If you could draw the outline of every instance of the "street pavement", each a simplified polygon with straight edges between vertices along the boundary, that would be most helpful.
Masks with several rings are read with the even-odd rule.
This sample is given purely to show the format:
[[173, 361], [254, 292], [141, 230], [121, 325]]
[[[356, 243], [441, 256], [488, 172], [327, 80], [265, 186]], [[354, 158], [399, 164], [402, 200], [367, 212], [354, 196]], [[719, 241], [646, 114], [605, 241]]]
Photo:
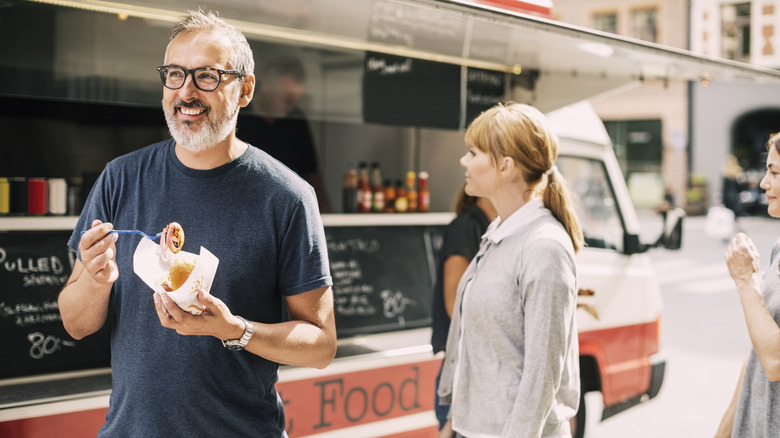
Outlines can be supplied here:
[[[661, 349], [667, 360], [666, 377], [660, 393], [656, 398], [601, 422], [601, 394], [593, 393], [586, 396], [587, 416], [586, 438], [675, 438], [712, 437], [736, 387], [739, 371], [750, 349], [750, 343], [740, 303], [724, 261], [727, 242], [705, 232], [705, 216], [685, 217], [683, 232], [683, 248], [677, 252], [654, 248], [650, 253], [662, 290], [664, 302]], [[753, 238], [761, 255], [761, 270], [766, 269], [772, 244], [780, 235], [780, 220], [767, 217], [739, 218], [739, 228]], [[648, 209], [638, 212], [643, 226], [642, 239], [646, 242], [653, 241], [660, 234], [661, 220], [659, 215]]]

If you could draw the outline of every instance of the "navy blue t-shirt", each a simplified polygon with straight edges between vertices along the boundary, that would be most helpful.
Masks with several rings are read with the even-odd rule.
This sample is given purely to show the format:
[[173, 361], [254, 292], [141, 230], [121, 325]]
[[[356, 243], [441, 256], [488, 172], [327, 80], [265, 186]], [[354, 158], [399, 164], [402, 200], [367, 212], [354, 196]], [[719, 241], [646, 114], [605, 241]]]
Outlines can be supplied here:
[[[282, 322], [282, 297], [331, 285], [324, 232], [313, 189], [294, 173], [261, 150], [252, 147], [235, 160], [212, 170], [194, 170], [183, 165], [175, 156], [173, 140], [167, 140], [110, 161], [94, 186], [68, 245], [77, 250], [81, 231], [89, 228], [94, 218], [113, 223], [115, 229], [137, 229], [153, 235], [173, 220], [180, 223], [185, 231], [185, 251], [198, 253], [202, 245], [220, 260], [210, 293], [225, 302], [231, 312], [256, 322], [269, 323]], [[116, 243], [119, 277], [112, 289], [110, 307], [115, 317], [111, 338], [112, 390], [106, 422], [98, 435], [111, 437], [226, 436], [280, 437], [285, 429], [283, 407], [275, 389], [279, 365], [245, 351], [233, 352], [223, 347], [219, 339], [206, 336], [183, 336], [161, 326], [154, 307], [152, 290], [133, 272], [132, 257], [141, 236], [121, 234]]]

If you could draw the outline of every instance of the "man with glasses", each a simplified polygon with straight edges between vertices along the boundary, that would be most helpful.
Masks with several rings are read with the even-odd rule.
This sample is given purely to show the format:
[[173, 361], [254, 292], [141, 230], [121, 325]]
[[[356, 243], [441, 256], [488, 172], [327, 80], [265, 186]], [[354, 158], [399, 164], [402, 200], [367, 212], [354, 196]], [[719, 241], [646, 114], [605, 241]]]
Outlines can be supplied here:
[[[65, 329], [77, 340], [94, 333], [110, 319], [113, 386], [106, 421], [98, 436], [245, 436], [286, 437], [283, 405], [274, 387], [279, 364], [325, 368], [335, 356], [336, 338], [330, 275], [323, 229], [312, 187], [260, 149], [250, 148], [235, 136], [237, 112], [251, 101], [255, 85], [253, 54], [243, 34], [211, 13], [193, 12], [173, 27], [163, 66], [158, 68], [163, 84], [163, 108], [172, 139], [154, 144], [109, 162], [94, 186], [68, 245], [79, 254], [72, 273], [58, 300]], [[140, 237], [110, 233], [114, 226], [156, 232], [172, 221], [180, 222], [186, 234], [185, 250], [197, 253], [200, 246], [209, 249], [220, 261], [210, 292], [199, 291], [198, 298], [207, 310], [197, 317], [182, 310], [165, 295], [154, 294], [133, 271], [133, 255]], [[289, 311], [289, 319], [283, 318], [283, 301]]]

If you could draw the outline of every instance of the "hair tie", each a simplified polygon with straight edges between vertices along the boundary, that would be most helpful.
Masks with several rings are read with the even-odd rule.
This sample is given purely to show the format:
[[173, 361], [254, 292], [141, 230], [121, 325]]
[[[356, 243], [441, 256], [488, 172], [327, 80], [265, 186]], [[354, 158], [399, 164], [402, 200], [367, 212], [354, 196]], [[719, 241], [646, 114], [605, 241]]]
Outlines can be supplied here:
[[554, 165], [547, 170], [544, 173], [545, 176], [548, 176], [556, 172], [557, 172], [557, 167]]

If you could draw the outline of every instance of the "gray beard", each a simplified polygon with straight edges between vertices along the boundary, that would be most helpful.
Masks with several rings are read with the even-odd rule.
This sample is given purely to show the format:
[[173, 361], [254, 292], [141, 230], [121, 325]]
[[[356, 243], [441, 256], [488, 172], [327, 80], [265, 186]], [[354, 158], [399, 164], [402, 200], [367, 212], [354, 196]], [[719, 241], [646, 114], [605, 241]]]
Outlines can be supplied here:
[[[171, 108], [164, 108], [164, 112], [169, 131], [177, 144], [192, 152], [202, 152], [208, 150], [221, 141], [228, 137], [235, 128], [239, 109], [238, 97], [233, 101], [229, 101], [227, 104], [230, 111], [222, 117], [211, 120], [207, 119], [200, 130], [194, 130], [189, 122], [183, 122], [178, 119], [175, 107], [179, 103], [175, 102]], [[207, 115], [211, 115], [210, 111]]]

